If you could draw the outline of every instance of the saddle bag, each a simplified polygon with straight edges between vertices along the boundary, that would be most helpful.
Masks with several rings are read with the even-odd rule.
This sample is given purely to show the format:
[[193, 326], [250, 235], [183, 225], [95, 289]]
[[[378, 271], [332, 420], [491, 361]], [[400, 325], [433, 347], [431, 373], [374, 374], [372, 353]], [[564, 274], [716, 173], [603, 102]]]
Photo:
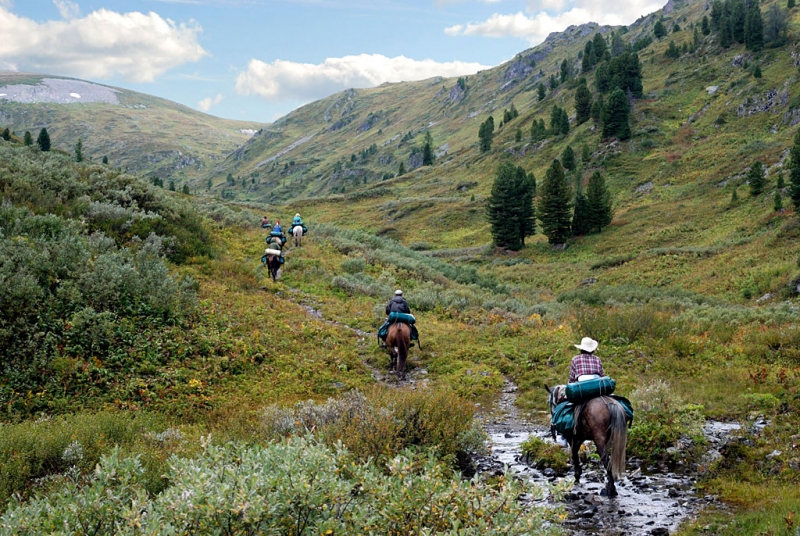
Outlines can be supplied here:
[[565, 393], [568, 401], [575, 403], [581, 403], [600, 396], [606, 396], [611, 394], [615, 391], [616, 381], [606, 375], [605, 377], [566, 384]]
[[388, 317], [388, 322], [391, 323], [397, 322], [404, 323], [410, 325], [415, 324], [415, 317], [411, 314], [396, 312], [391, 312]]

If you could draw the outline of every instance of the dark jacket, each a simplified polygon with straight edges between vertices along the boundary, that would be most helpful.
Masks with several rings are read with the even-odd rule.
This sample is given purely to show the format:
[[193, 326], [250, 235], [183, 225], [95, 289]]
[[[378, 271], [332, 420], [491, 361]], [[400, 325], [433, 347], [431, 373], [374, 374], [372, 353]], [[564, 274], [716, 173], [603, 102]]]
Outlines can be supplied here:
[[392, 312], [396, 312], [410, 314], [410, 309], [405, 299], [401, 296], [394, 296], [388, 303], [386, 307], [386, 315], [388, 315]]

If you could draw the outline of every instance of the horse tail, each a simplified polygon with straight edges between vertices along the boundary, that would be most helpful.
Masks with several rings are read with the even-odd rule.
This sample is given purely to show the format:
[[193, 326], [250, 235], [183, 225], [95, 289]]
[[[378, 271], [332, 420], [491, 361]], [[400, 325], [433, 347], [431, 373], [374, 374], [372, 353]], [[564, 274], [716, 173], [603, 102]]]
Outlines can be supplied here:
[[607, 404], [611, 419], [609, 427], [610, 435], [610, 439], [607, 446], [610, 450], [610, 471], [614, 479], [625, 473], [627, 433], [627, 426], [625, 411], [617, 401], [613, 400]]
[[405, 372], [405, 366], [409, 351], [410, 343], [410, 328], [407, 324], [397, 323], [397, 337], [395, 342], [398, 352], [398, 367], [403, 368], [398, 372]]

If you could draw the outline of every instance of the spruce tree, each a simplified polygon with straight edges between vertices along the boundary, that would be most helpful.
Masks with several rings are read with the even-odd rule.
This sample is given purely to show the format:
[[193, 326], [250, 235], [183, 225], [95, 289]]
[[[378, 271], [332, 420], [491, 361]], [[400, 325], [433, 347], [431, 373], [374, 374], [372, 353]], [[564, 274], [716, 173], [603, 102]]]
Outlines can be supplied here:
[[605, 106], [603, 96], [601, 92], [597, 97], [593, 103], [591, 113], [592, 120], [596, 122], [600, 122], [602, 118], [602, 112]]
[[591, 158], [591, 151], [588, 145], [589, 144], [584, 143], [582, 147], [581, 158], [583, 163], [586, 163], [590, 162]]
[[585, 44], [582, 60], [581, 67], [581, 71], [585, 73], [591, 70], [596, 63], [596, 62], [593, 50], [593, 44], [591, 40]]
[[589, 180], [586, 196], [587, 206], [587, 217], [591, 228], [601, 232], [603, 227], [607, 227], [611, 223], [613, 216], [613, 210], [611, 196], [604, 179], [602, 175], [599, 171], [595, 171]]
[[479, 132], [479, 144], [481, 152], [488, 152], [491, 148], [494, 131], [494, 120], [492, 116], [488, 116], [490, 117], [480, 125]]
[[[174, 192], [175, 190], [175, 183], [173, 179], [170, 179], [168, 183], [168, 188], [169, 190]], [[162, 180], [162, 184], [163, 186], [163, 182]]]
[[778, 174], [776, 182], [776, 188], [780, 189], [781, 191], [785, 186], [785, 182], [782, 170], [781, 172], [778, 173]]
[[737, 188], [734, 186], [731, 197], [730, 204], [732, 206], [738, 203], [739, 199], [738, 197]]
[[545, 98], [546, 94], [546, 90], [544, 84], [540, 82], [537, 87], [538, 99], [540, 101], [541, 101]]
[[721, 25], [719, 33], [719, 41], [720, 45], [724, 48], [729, 48], [733, 42], [731, 17], [724, 17], [721, 21]]
[[774, 48], [783, 46], [786, 43], [788, 31], [788, 24], [787, 13], [780, 8], [774, 3], [767, 11], [764, 23], [764, 44]]
[[787, 0], [787, 8], [790, 9], [794, 8], [796, 4], [795, 5], [795, 0]]
[[51, 145], [50, 137], [46, 129], [47, 128], [42, 128], [37, 138], [37, 144], [42, 151], [50, 151]]
[[701, 22], [701, 31], [704, 36], [706, 36], [710, 35], [711, 31], [709, 23], [708, 17], [704, 15]]
[[593, 52], [597, 62], [604, 61], [607, 50], [607, 46], [605, 40], [599, 32], [594, 34], [593, 39]]
[[7, 128], [5, 128], [2, 133], [2, 139], [6, 141], [10, 141], [11, 137], [10, 130]]
[[663, 24], [661, 20], [660, 20], [656, 22], [656, 23], [653, 30], [655, 38], [660, 39], [667, 35], [666, 29]]
[[565, 244], [571, 233], [571, 202], [572, 194], [571, 189], [565, 178], [563, 167], [556, 158], [547, 171], [543, 182], [538, 192], [539, 199], [537, 209], [537, 216], [540, 221], [542, 232], [547, 237], [550, 244]]
[[534, 234], [535, 230], [534, 210], [532, 201], [535, 189], [535, 181], [532, 174], [528, 175], [522, 167], [515, 167], [512, 163], [507, 162], [500, 165], [487, 203], [487, 218], [491, 226], [492, 237], [495, 245], [513, 250], [518, 250], [523, 246], [525, 236]]
[[31, 134], [30, 131], [25, 131], [24, 136], [24, 146], [29, 146], [33, 145], [33, 139]]
[[577, 90], [576, 88], [575, 97], [576, 122], [577, 126], [589, 120], [591, 116], [592, 98], [591, 91], [588, 89], [585, 78], [581, 78]]
[[574, 151], [569, 144], [562, 152], [561, 157], [561, 161], [564, 168], [569, 171], [573, 171], [576, 167], [576, 161]]
[[423, 150], [423, 155], [422, 166], [431, 166], [434, 162], [434, 158], [433, 151], [431, 147], [430, 143], [425, 143]]
[[406, 172], [406, 170], [403, 162], [400, 162], [397, 176], [401, 176], [405, 174]]
[[190, 190], [188, 184], [184, 184], [182, 188], [182, 193], [188, 195], [190, 194]]
[[758, 1], [752, 1], [749, 8], [747, 10], [745, 26], [745, 44], [747, 49], [756, 52], [760, 51], [763, 47], [764, 43], [764, 25], [762, 16]]
[[790, 194], [793, 204], [797, 212], [800, 213], [800, 128], [796, 132], [794, 139], [794, 143], [790, 150], [789, 174]]
[[619, 56], [625, 52], [625, 45], [623, 39], [619, 33], [615, 33], [612, 38], [611, 51], [611, 57], [615, 58]]
[[753, 71], [753, 74], [754, 78], [758, 79], [762, 78], [763, 75], [761, 69], [759, 65], [756, 65]]
[[766, 183], [764, 171], [761, 161], [757, 161], [751, 165], [750, 170], [747, 175], [749, 183], [750, 191], [751, 196], [757, 196], [763, 193]]
[[616, 137], [623, 141], [631, 137], [631, 131], [629, 123], [629, 115], [630, 111], [627, 98], [621, 89], [617, 88], [611, 95], [608, 102], [603, 110], [602, 118], [603, 126], [603, 137]]
[[589, 218], [587, 218], [588, 213], [587, 206], [587, 200], [583, 193], [579, 191], [576, 195], [572, 221], [572, 236], [583, 236], [589, 234], [591, 231], [591, 224]]
[[569, 120], [568, 115], [565, 110], [561, 109], [559, 124], [560, 130], [561, 135], [567, 135], [570, 129], [569, 124]]
[[570, 78], [571, 73], [570, 70], [568, 60], [564, 59], [561, 64], [560, 75], [561, 83], [566, 83]]
[[534, 143], [538, 142], [547, 138], [547, 130], [543, 119], [538, 120], [534, 119], [531, 128], [531, 139]]
[[773, 207], [775, 212], [779, 212], [783, 210], [783, 205], [782, 198], [780, 190], [776, 190], [774, 196], [773, 203]]
[[108, 163], [108, 158], [105, 154], [102, 159], [102, 164], [107, 165]]
[[82, 162], [84, 158], [82, 152], [82, 139], [79, 138], [75, 146], [75, 158], [76, 162]]
[[522, 131], [520, 127], [517, 127], [515, 134], [515, 142], [519, 143], [520, 142], [522, 141]]

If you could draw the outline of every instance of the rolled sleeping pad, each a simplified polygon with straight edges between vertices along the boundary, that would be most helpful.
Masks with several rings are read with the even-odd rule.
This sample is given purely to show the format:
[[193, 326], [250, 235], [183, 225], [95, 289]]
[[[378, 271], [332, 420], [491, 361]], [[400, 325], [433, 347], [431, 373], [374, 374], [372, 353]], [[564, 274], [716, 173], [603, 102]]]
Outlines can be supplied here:
[[575, 403], [580, 403], [601, 396], [609, 395], [614, 392], [616, 384], [615, 380], [607, 376], [603, 377], [579, 382], [570, 383], [566, 384], [565, 393], [568, 401]]

